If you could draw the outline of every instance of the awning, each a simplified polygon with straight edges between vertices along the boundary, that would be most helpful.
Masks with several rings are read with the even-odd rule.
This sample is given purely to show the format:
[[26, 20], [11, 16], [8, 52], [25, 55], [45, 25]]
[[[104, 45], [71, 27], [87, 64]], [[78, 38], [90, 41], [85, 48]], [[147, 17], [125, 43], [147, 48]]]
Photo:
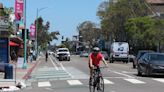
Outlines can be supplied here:
[[10, 41], [9, 44], [11, 46], [18, 46], [20, 45], [14, 42]]

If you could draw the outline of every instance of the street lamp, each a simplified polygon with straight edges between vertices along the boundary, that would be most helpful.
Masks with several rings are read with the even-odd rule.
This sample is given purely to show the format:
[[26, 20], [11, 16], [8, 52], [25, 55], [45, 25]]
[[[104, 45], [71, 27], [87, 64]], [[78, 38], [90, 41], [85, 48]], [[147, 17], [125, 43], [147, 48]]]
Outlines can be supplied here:
[[35, 49], [36, 53], [35, 51], [36, 57], [37, 59], [38, 53], [38, 46], [37, 37], [38, 25], [38, 16], [39, 12], [47, 8], [48, 7], [44, 7], [39, 9], [37, 8], [36, 21], [36, 32], [35, 45]]

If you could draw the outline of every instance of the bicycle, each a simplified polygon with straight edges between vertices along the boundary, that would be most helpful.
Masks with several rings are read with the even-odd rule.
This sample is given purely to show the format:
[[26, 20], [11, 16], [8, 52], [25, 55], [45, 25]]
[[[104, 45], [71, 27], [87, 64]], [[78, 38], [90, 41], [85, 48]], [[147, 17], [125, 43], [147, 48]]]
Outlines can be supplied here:
[[104, 67], [97, 67], [93, 69], [93, 72], [91, 77], [93, 77], [89, 79], [89, 86], [90, 92], [95, 92], [95, 89], [97, 89], [97, 92], [104, 92], [104, 82], [103, 77], [101, 72], [101, 68], [106, 68]]

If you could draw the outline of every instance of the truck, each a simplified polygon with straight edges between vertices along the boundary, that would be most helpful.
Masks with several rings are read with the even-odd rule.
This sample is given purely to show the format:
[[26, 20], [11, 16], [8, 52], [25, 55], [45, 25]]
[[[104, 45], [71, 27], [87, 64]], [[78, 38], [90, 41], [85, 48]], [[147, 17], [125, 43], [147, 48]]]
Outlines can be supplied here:
[[65, 60], [70, 61], [70, 53], [68, 48], [59, 48], [57, 51], [57, 57], [59, 60], [60, 61]]
[[114, 63], [114, 61], [124, 61], [122, 62], [127, 63], [129, 60], [129, 44], [126, 42], [114, 42], [111, 44], [110, 51], [110, 63]]

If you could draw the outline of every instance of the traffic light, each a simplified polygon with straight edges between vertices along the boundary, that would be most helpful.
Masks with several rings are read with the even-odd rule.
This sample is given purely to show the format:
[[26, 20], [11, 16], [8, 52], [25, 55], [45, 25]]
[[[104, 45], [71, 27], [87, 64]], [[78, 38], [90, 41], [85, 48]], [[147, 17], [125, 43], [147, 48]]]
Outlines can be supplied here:
[[[26, 38], [27, 37], [26, 39], [29, 39], [29, 29], [26, 29], [26, 36], [27, 34]], [[24, 41], [25, 29], [22, 29], [22, 38]]]

